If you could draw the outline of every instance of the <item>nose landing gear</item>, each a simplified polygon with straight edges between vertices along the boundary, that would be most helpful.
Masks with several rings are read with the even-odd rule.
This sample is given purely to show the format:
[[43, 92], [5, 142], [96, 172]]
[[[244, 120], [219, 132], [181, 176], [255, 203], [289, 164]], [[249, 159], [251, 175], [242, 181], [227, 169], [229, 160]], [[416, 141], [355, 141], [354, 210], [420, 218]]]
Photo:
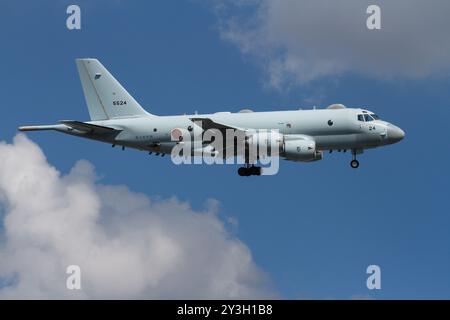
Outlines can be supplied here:
[[359, 167], [359, 161], [355, 159], [351, 161], [350, 164], [351, 167], [354, 168], [354, 169]]
[[240, 176], [249, 176], [253, 175], [260, 176], [261, 174], [261, 167], [256, 166], [252, 165], [250, 165], [252, 166], [246, 165], [246, 167], [240, 167], [238, 170], [239, 177]]
[[356, 158], [357, 150], [352, 150], [352, 159], [350, 163], [350, 166], [355, 169], [359, 167], [359, 162]]

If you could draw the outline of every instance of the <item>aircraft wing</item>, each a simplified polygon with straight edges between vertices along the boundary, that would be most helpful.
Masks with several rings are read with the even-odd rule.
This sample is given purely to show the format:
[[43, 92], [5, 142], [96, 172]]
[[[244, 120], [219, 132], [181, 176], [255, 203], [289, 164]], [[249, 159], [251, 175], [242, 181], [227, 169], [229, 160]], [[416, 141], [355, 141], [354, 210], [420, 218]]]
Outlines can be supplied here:
[[59, 122], [71, 128], [88, 133], [103, 134], [111, 134], [118, 133], [123, 130], [110, 127], [97, 125], [73, 120], [61, 120]]
[[209, 118], [193, 117], [195, 118], [190, 118], [190, 120], [201, 126], [203, 130], [205, 130], [216, 129], [222, 131], [224, 134], [226, 129], [230, 129], [245, 132], [246, 130], [242, 128], [237, 127], [228, 125], [220, 122], [218, 122], [210, 118]]
[[[221, 157], [226, 158], [228, 149], [234, 150], [234, 156], [238, 155], [237, 154], [237, 144], [243, 142], [243, 140], [248, 138], [251, 134], [246, 129], [225, 124], [225, 123], [218, 122], [210, 118], [195, 117], [189, 119], [198, 125], [201, 126], [204, 131], [211, 130], [216, 130], [221, 132], [223, 137], [224, 137], [222, 150], [216, 150], [219, 152], [218, 156]], [[237, 137], [240, 137], [238, 141], [234, 139], [231, 145], [227, 142], [225, 138], [227, 137], [226, 130], [234, 130]], [[205, 144], [208, 145], [209, 143]]]

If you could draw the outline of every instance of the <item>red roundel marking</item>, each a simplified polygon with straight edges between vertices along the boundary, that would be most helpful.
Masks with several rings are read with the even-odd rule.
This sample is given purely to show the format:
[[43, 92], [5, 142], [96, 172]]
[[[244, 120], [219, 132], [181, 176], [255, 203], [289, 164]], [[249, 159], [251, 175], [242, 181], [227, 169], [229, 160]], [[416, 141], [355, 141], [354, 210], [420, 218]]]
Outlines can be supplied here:
[[171, 134], [171, 139], [174, 141], [181, 141], [183, 139], [182, 135], [182, 131], [180, 129], [176, 128], [174, 129], [172, 129]]

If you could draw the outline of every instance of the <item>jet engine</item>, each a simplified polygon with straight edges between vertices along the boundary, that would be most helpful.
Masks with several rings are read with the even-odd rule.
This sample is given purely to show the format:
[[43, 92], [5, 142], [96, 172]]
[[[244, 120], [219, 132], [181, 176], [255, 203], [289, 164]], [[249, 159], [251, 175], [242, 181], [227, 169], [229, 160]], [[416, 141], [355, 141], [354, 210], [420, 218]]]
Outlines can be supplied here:
[[310, 162], [320, 160], [323, 158], [323, 152], [316, 150], [316, 144], [314, 140], [308, 139], [302, 139], [288, 140], [284, 140], [282, 155], [288, 160], [306, 162]]
[[245, 138], [245, 145], [246, 149], [252, 153], [257, 153], [259, 157], [269, 156], [273, 155], [276, 156], [282, 148], [284, 139], [283, 135], [275, 131], [265, 131], [261, 132], [258, 132], [247, 134]]

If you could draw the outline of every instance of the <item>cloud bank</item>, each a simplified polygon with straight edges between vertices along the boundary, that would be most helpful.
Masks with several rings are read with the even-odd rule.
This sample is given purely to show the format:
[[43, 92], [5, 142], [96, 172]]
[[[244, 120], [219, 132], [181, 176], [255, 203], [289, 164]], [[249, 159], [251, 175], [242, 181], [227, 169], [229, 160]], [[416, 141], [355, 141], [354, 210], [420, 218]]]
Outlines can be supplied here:
[[[133, 192], [124, 186], [102, 185], [97, 183], [93, 166], [85, 160], [78, 161], [69, 174], [64, 176], [48, 163], [40, 148], [23, 135], [17, 135], [11, 145], [0, 141], [0, 217], [4, 220], [0, 227], [0, 299], [11, 298], [173, 298], [260, 298], [275, 297], [269, 279], [261, 269], [256, 266], [247, 247], [227, 231], [223, 222], [217, 217], [217, 202], [210, 200], [204, 212], [196, 212], [187, 204], [174, 199], [154, 201], [144, 195]], [[80, 265], [82, 291], [66, 289], [67, 265]]]
[[[214, 3], [220, 22], [220, 30], [222, 38], [237, 46], [241, 52], [261, 66], [266, 74], [266, 84], [279, 89], [296, 85], [301, 85], [323, 77], [338, 76], [348, 72], [379, 79], [418, 79], [433, 75], [448, 75], [450, 68], [450, 37], [448, 37], [448, 14], [450, 10], [450, 2], [446, 0], [425, 1], [421, 0], [379, 0], [375, 2], [366, 0], [243, 0], [236, 1], [219, 0]], [[371, 31], [366, 28], [366, 21], [369, 16], [365, 11], [370, 4], [377, 4], [381, 9], [381, 30]]]

